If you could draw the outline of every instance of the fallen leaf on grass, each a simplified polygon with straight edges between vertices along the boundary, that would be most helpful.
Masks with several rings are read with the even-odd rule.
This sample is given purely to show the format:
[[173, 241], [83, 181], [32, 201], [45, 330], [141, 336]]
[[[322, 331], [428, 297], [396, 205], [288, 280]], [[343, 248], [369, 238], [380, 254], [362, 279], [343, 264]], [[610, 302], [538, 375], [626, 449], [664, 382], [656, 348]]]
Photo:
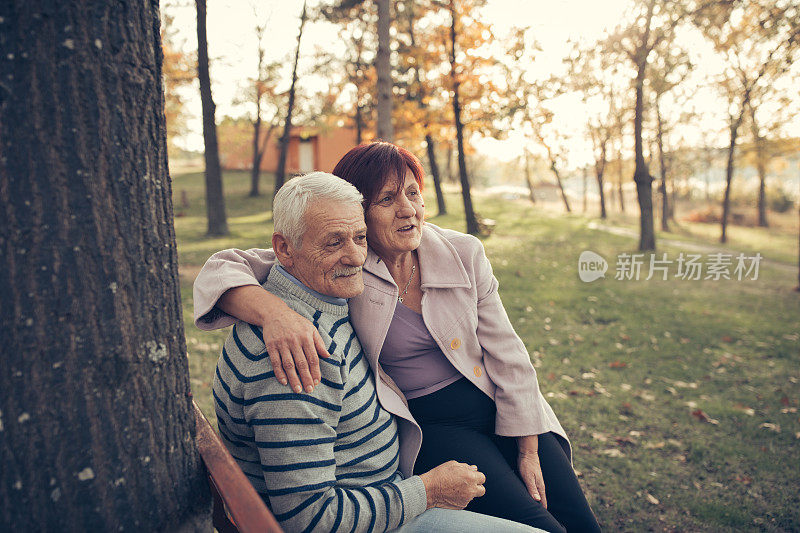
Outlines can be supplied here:
[[751, 408], [745, 405], [738, 403], [733, 406], [737, 409], [740, 410], [745, 414], [749, 416], [754, 416], [755, 412], [754, 409]]
[[610, 369], [611, 368], [623, 368], [627, 367], [627, 363], [625, 362], [618, 361], [614, 361], [609, 364]]
[[730, 343], [734, 341], [733, 340], [732, 337], [725, 335], [727, 336], [723, 336], [721, 340], [726, 343]]
[[650, 494], [649, 493], [645, 493], [645, 496], [648, 502], [654, 505], [658, 505], [660, 503], [659, 500]]
[[781, 413], [784, 414], [796, 413], [798, 410], [798, 408], [794, 407], [788, 407], [790, 408], [785, 408], [781, 409]]
[[780, 402], [784, 407], [788, 407], [790, 402], [789, 403], [789, 399], [787, 396], [783, 396], [782, 398], [781, 396]]
[[634, 446], [637, 444], [634, 440], [629, 437], [615, 437], [615, 440], [620, 447], [630, 446]]
[[605, 434], [598, 432], [593, 432], [591, 435], [593, 439], [594, 439], [600, 442], [607, 442], [607, 437]]
[[745, 485], [750, 485], [752, 482], [752, 478], [748, 476], [744, 476], [736, 475], [736, 480], [744, 484]]
[[617, 448], [612, 448], [601, 451], [603, 454], [610, 457], [616, 457], [614, 458], [624, 457], [624, 454]]
[[770, 430], [777, 433], [781, 431], [780, 425], [779, 424], [767, 423], [763, 423], [758, 427]]
[[714, 425], [718, 425], [719, 421], [710, 417], [700, 409], [695, 410], [690, 413], [701, 422], [709, 423]]

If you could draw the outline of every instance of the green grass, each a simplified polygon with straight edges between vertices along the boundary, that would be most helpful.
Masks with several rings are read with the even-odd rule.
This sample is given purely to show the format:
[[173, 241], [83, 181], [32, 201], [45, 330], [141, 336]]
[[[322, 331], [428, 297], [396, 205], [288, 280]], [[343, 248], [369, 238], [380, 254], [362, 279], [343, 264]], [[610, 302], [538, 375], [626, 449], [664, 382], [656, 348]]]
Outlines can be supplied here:
[[[614, 256], [634, 252], [635, 240], [588, 228], [589, 218], [544, 213], [525, 203], [476, 196], [476, 210], [498, 223], [492, 236], [484, 239], [510, 319], [532, 355], [541, 387], [572, 440], [575, 468], [602, 526], [609, 531], [790, 531], [800, 529], [800, 413], [800, 295], [792, 291], [798, 275], [762, 265], [758, 281], [614, 280]], [[176, 221], [189, 360], [194, 397], [212, 419], [210, 381], [226, 331], [207, 333], [197, 330], [192, 323], [191, 283], [202, 261], [219, 248], [264, 246], [272, 230], [267, 198], [246, 199], [249, 177], [242, 172], [225, 175], [231, 236], [223, 239], [205, 239], [202, 174], [177, 176], [174, 181], [176, 212], [180, 212], [180, 191], [186, 189], [190, 205]], [[577, 258], [582, 250], [594, 250], [610, 262], [607, 278], [584, 284], [577, 277]], [[447, 197], [451, 215], [430, 219], [433, 223], [463, 231], [464, 223], [456, 195]], [[673, 260], [681, 249], [661, 247]], [[757, 243], [773, 242], [765, 229]], [[715, 423], [700, 420], [699, 410]]]

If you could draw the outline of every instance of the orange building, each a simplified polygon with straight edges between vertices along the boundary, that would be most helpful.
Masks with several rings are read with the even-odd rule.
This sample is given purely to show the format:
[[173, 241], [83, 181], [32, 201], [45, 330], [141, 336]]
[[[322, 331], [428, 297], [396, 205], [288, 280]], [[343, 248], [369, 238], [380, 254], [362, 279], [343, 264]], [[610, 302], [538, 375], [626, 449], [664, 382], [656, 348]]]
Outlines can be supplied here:
[[[290, 175], [318, 170], [331, 172], [338, 161], [345, 153], [356, 145], [356, 130], [348, 127], [324, 129], [299, 126], [292, 128], [287, 155], [286, 172]], [[218, 128], [220, 140], [219, 142], [221, 163], [224, 169], [250, 169], [252, 164], [252, 124], [242, 121], [222, 123]], [[278, 165], [280, 132], [276, 127], [268, 142], [260, 166], [263, 171], [274, 172]]]

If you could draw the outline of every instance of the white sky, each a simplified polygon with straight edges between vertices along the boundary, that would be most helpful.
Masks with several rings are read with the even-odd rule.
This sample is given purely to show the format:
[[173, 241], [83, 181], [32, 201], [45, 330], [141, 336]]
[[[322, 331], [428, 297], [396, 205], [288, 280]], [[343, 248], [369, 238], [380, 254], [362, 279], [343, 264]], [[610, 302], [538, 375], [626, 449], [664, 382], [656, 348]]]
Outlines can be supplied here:
[[[267, 60], [285, 59], [287, 79], [291, 68], [290, 57], [294, 50], [303, 0], [208, 0], [208, 36], [214, 99], [217, 106], [217, 120], [226, 115], [238, 116], [245, 113], [248, 108], [234, 104], [246, 79], [254, 73], [257, 64], [255, 24], [267, 20]], [[482, 19], [496, 26], [496, 35], [502, 35], [512, 26], [530, 26], [542, 48], [530, 70], [535, 76], [558, 72], [564, 69], [562, 59], [567, 52], [569, 40], [597, 41], [605, 30], [611, 30], [623, 17], [630, 0], [488, 0]], [[552, 106], [560, 133], [576, 139], [569, 156], [571, 166], [585, 164], [591, 156], [583, 132], [586, 109], [577, 98], [565, 98]], [[161, 9], [175, 17], [175, 26], [186, 50], [196, 49], [196, 16], [194, 2], [183, 0], [166, 0]], [[335, 51], [343, 46], [335, 28], [325, 23], [310, 23], [305, 29], [301, 51], [301, 69], [303, 55], [309, 55], [316, 46]], [[718, 67], [708, 44], [687, 34], [683, 40], [698, 67], [693, 75], [698, 84]], [[703, 130], [723, 130], [724, 102], [712, 91], [707, 89], [695, 95], [694, 103], [708, 114], [703, 123]], [[506, 161], [518, 156], [524, 141], [517, 132], [510, 132], [506, 141], [472, 139], [476, 148]], [[185, 147], [202, 150], [202, 129], [199, 94], [196, 86], [186, 90], [190, 134], [185, 137]], [[700, 142], [699, 132], [684, 128], [683, 135], [691, 142]], [[315, 4], [320, 0], [310, 0], [309, 4]]]

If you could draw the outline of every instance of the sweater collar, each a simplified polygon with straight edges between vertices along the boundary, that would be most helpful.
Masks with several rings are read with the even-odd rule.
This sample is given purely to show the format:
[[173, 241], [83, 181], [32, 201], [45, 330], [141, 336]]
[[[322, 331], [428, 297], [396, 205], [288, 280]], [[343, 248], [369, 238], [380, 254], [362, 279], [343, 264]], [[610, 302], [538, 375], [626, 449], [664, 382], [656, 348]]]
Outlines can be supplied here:
[[[422, 237], [420, 245], [417, 250], [420, 265], [421, 289], [434, 288], [467, 288], [471, 285], [464, 265], [454, 246], [442, 234], [442, 230], [436, 226], [426, 222], [422, 229]], [[370, 247], [363, 269], [392, 284], [396, 285], [386, 266], [380, 257]]]
[[286, 271], [282, 272], [277, 268], [272, 268], [264, 285], [271, 292], [282, 298], [287, 296], [303, 302], [310, 306], [316, 310], [333, 315], [343, 317], [349, 315], [349, 307], [347, 303], [343, 304], [330, 303], [315, 296], [316, 291], [312, 291], [308, 288], [301, 284], [297, 284], [288, 277]]

